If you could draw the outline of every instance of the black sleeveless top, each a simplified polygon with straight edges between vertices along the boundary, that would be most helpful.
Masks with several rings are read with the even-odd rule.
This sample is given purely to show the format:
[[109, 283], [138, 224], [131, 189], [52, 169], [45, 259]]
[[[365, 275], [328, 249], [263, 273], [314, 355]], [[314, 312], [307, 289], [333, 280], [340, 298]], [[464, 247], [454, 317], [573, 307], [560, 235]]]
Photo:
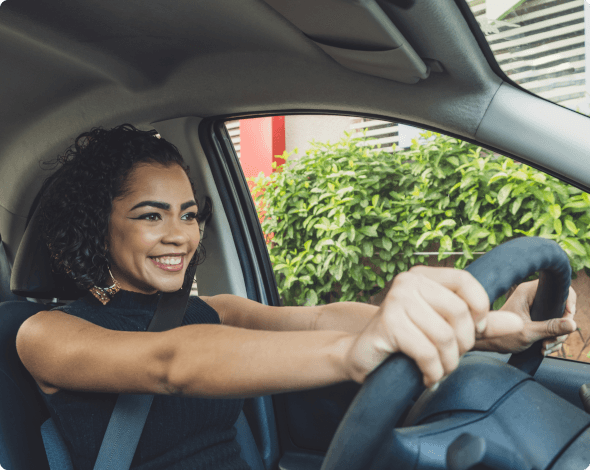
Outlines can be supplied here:
[[[240, 458], [240, 447], [235, 438], [237, 433], [234, 425], [242, 409], [244, 399], [223, 399], [189, 398], [165, 395], [155, 395], [131, 465], [132, 470], [214, 470], [249, 470], [249, 466]], [[110, 393], [79, 392], [64, 390], [51, 394], [41, 393], [56, 424], [66, 442], [75, 470], [92, 470], [118, 395]], [[134, 331], [146, 331], [156, 308], [160, 294], [147, 295], [120, 290], [105, 307], [90, 294], [68, 305], [55, 308], [111, 330]], [[207, 323], [219, 324], [220, 320], [216, 311], [198, 297], [190, 297], [182, 325]]]

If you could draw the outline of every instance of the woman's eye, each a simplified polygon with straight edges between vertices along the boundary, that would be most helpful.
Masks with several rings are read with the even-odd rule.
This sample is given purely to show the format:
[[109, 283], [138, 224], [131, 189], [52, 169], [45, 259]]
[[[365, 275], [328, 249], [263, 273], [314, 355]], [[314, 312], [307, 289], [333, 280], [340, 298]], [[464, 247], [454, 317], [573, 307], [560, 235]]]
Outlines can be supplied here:
[[184, 214], [183, 217], [184, 220], [196, 220], [198, 216], [197, 213], [193, 212], [191, 212]]
[[137, 218], [143, 220], [156, 221], [160, 219], [160, 214], [156, 213], [147, 213], [149, 214], [145, 214]]

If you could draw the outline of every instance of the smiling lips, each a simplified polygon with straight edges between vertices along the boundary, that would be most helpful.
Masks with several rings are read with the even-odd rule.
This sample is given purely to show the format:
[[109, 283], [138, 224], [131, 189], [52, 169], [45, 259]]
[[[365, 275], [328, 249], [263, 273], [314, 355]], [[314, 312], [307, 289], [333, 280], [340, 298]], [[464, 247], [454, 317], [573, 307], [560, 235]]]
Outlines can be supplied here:
[[153, 263], [159, 268], [166, 271], [178, 271], [182, 270], [184, 257], [182, 256], [163, 256], [165, 257], [150, 258]]

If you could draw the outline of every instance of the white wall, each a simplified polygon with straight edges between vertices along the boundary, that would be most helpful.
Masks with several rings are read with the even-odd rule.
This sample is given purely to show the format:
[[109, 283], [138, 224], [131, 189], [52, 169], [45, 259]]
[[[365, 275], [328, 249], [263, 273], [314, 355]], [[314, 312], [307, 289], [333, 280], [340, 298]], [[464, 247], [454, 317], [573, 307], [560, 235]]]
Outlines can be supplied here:
[[324, 142], [328, 141], [332, 143], [339, 141], [344, 135], [344, 131], [350, 131], [351, 117], [345, 116], [309, 115], [293, 115], [285, 117], [285, 137], [286, 151], [291, 152], [297, 147], [299, 156], [303, 155], [311, 146], [309, 142], [313, 140]]

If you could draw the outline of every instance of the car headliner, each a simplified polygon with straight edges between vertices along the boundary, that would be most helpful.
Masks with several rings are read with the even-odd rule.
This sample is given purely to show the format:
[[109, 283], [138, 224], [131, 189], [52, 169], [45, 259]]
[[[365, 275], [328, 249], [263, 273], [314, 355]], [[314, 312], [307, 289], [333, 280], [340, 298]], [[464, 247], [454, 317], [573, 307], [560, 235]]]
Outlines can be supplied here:
[[415, 84], [406, 84], [351, 71], [340, 65], [263, 0], [206, 1], [168, 0], [67, 0], [56, 2], [33, 0], [7, 0], [0, 8], [0, 229], [11, 259], [20, 239], [29, 207], [46, 174], [37, 163], [60, 154], [80, 132], [99, 125], [108, 127], [127, 122], [147, 126], [151, 123], [186, 116], [204, 117], [262, 112], [286, 113], [303, 110], [363, 114], [413, 122], [473, 140], [492, 100], [502, 85], [502, 79], [494, 73], [454, 0], [418, 1], [408, 11], [386, 2], [379, 2], [420, 57], [437, 60], [444, 66], [444, 73], [435, 73]]

